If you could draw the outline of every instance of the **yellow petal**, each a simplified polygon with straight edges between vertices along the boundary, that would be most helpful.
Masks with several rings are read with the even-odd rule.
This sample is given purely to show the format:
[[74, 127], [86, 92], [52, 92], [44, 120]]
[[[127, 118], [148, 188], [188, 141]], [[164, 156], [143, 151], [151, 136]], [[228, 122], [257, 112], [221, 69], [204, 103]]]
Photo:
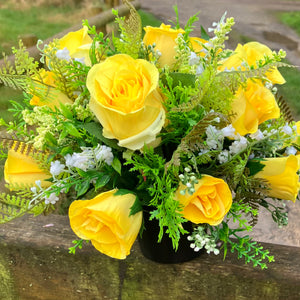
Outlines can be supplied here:
[[39, 167], [32, 157], [22, 154], [13, 150], [8, 150], [8, 157], [5, 163], [4, 170], [4, 178], [6, 182], [13, 185], [17, 184], [18, 185], [34, 186], [36, 181], [40, 180], [43, 187], [51, 186], [51, 182], [45, 181], [45, 180], [50, 178], [51, 176], [47, 174], [42, 170]]

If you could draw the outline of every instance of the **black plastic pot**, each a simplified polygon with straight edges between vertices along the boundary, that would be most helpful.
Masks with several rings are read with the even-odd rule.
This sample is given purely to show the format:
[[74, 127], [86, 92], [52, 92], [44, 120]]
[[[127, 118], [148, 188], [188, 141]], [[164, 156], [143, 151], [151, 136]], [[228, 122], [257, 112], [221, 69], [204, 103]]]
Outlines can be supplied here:
[[[176, 263], [180, 263], [192, 260], [202, 254], [204, 250], [200, 250], [199, 252], [195, 252], [190, 246], [191, 242], [187, 240], [188, 234], [182, 235], [180, 239], [179, 244], [177, 251], [173, 249], [172, 241], [165, 233], [160, 243], [158, 243], [159, 225], [156, 219], [150, 221], [149, 219], [150, 215], [149, 211], [144, 210], [143, 214], [145, 230], [143, 232], [142, 237], [139, 237], [139, 243], [141, 251], [145, 257], [151, 260], [156, 262], [169, 264]], [[188, 232], [192, 232], [192, 222], [187, 222], [183, 224], [184, 229], [188, 231]]]

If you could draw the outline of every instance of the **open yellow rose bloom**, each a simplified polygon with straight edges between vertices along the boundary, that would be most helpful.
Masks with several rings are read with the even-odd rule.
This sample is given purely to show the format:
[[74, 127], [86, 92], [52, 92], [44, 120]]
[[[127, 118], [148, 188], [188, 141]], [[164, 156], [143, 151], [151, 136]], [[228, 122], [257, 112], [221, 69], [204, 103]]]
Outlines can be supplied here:
[[73, 202], [70, 207], [69, 210], [70, 225], [75, 234], [81, 238], [86, 240], [90, 240], [95, 248], [102, 253], [114, 258], [124, 259], [130, 254], [130, 250], [139, 232], [142, 221], [142, 211], [130, 216], [130, 209], [134, 202], [136, 197], [134, 194], [114, 195], [117, 191], [117, 189], [102, 193], [91, 200], [78, 200]]
[[195, 192], [191, 195], [186, 192], [183, 196], [180, 192], [187, 187], [181, 184], [177, 190], [175, 195], [175, 199], [178, 200], [183, 207], [183, 216], [188, 220], [196, 224], [202, 223], [206, 223], [212, 225], [216, 225], [220, 224], [230, 208], [232, 203], [232, 195], [230, 190], [227, 184], [222, 179], [213, 177], [208, 175], [204, 175], [198, 180], [198, 184], [195, 184]]
[[[234, 54], [232, 55], [222, 63], [220, 70], [224, 71], [225, 68], [229, 69], [233, 68], [236, 69], [240, 67], [243, 71], [245, 68], [242, 63], [245, 62], [250, 66], [257, 68], [257, 61], [264, 60], [264, 56], [268, 56], [272, 57], [272, 52], [267, 46], [262, 44], [258, 42], [250, 42], [243, 45], [239, 44], [234, 51]], [[266, 72], [266, 77], [274, 84], [282, 84], [286, 81], [275, 66], [274, 68], [270, 69]]]
[[87, 86], [91, 95], [89, 106], [103, 127], [103, 135], [108, 138], [118, 140], [120, 146], [134, 150], [142, 148], [146, 144], [153, 142], [163, 126], [165, 119], [165, 112], [162, 103], [162, 98], [158, 89], [158, 84], [159, 74], [157, 68], [153, 65], [145, 60], [139, 59], [134, 59], [127, 55], [119, 54], [108, 58], [104, 62], [94, 65], [89, 72], [87, 78]]
[[239, 134], [244, 135], [248, 133], [255, 133], [258, 129], [258, 125], [269, 119], [278, 118], [280, 115], [280, 110], [274, 96], [271, 91], [264, 86], [260, 81], [255, 81], [248, 79], [246, 88], [240, 87], [236, 93], [232, 105], [232, 110], [233, 116], [231, 120], [233, 126]]

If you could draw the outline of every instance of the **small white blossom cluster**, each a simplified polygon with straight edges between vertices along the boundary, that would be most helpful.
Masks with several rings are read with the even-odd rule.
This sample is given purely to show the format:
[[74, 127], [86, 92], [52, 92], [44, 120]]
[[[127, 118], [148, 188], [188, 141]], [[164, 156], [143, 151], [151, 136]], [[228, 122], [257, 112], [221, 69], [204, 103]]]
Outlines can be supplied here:
[[271, 82], [267, 81], [266, 80], [265, 87], [271, 91], [274, 95], [276, 94], [278, 90], [277, 87], [273, 86], [273, 84]]
[[[247, 139], [239, 134], [235, 134], [235, 130], [231, 124], [226, 127], [219, 130], [215, 126], [209, 125], [206, 130], [206, 144], [209, 149], [202, 149], [199, 155], [201, 155], [211, 150], [222, 150], [218, 156], [218, 161], [219, 159], [220, 164], [226, 163], [232, 156], [246, 149], [249, 143]], [[232, 144], [230, 145], [228, 150], [223, 148], [224, 137], [226, 137], [233, 140]]]
[[[67, 48], [66, 46], [64, 49], [61, 49], [57, 50], [56, 55], [57, 58], [61, 60], [65, 60], [69, 62], [71, 59], [70, 52]], [[74, 60], [81, 63], [81, 64], [85, 64], [85, 58], [83, 57], [79, 58], [74, 58]]]
[[204, 227], [200, 226], [198, 226], [191, 235], [186, 238], [193, 243], [190, 244], [190, 247], [194, 249], [195, 252], [197, 252], [204, 248], [208, 254], [213, 253], [217, 256], [220, 252], [217, 246], [215, 239], [211, 236], [206, 233]]
[[[203, 72], [204, 70], [204, 66], [201, 60], [200, 59], [199, 54], [198, 56], [195, 52], [191, 51], [189, 57], [189, 64], [190, 66], [194, 66], [195, 69], [194, 72], [196, 76], [200, 76]], [[207, 52], [204, 48], [203, 50], [205, 50]]]
[[44, 198], [45, 200], [45, 204], [52, 204], [54, 205], [59, 199], [58, 195], [57, 197], [55, 193], [51, 193], [49, 197], [45, 196]]
[[31, 187], [31, 190], [34, 196], [34, 197], [31, 201], [31, 203], [34, 203], [34, 201], [40, 198], [44, 198], [46, 206], [47, 205], [51, 204], [54, 205], [58, 200], [59, 202], [59, 197], [54, 193], [52, 193], [48, 196], [45, 195], [45, 191], [41, 186], [41, 180], [34, 181], [36, 186]]
[[95, 148], [83, 147], [80, 149], [84, 150], [80, 153], [67, 154], [64, 158], [65, 158], [65, 164], [63, 164], [58, 160], [51, 162], [50, 173], [54, 178], [60, 174], [65, 171], [65, 167], [68, 167], [70, 169], [74, 168], [78, 168], [85, 171], [99, 167], [102, 162], [107, 163], [105, 164], [111, 165], [114, 157], [111, 148], [105, 145], [99, 145]]
[[190, 195], [192, 195], [195, 191], [194, 185], [198, 183], [198, 181], [196, 177], [194, 172], [191, 172], [191, 169], [188, 167], [187, 166], [184, 170], [185, 172], [184, 174], [180, 174], [179, 177], [180, 181], [185, 185], [187, 186], [187, 189], [180, 191], [180, 194], [185, 195], [186, 191], [187, 190]]
[[71, 60], [70, 51], [66, 48], [68, 47], [63, 48], [65, 49], [57, 50], [56, 55], [57, 58], [61, 60], [62, 60], [70, 61]]

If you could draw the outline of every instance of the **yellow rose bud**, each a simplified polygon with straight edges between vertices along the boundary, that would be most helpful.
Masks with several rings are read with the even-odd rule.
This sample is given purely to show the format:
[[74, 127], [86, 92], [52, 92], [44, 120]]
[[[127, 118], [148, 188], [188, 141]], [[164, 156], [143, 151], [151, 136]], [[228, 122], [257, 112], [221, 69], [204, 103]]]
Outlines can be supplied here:
[[232, 194], [228, 186], [224, 180], [207, 175], [203, 175], [198, 181], [198, 185], [197, 183], [194, 187], [196, 191], [191, 195], [186, 192], [183, 196], [180, 192], [187, 187], [181, 183], [175, 194], [175, 199], [179, 201], [182, 206], [184, 207], [183, 212], [183, 216], [188, 220], [196, 224], [202, 223], [206, 223], [212, 225], [216, 225], [220, 224], [232, 205]]
[[64, 49], [64, 48], [68, 49], [70, 57], [73, 58], [84, 58], [84, 60], [85, 64], [90, 66], [91, 62], [89, 56], [89, 51], [92, 43], [92, 39], [88, 34], [88, 30], [87, 26], [84, 26], [83, 28], [75, 32], [70, 32], [63, 37], [59, 40], [59, 49]]
[[186, 32], [182, 29], [172, 29], [170, 25], [161, 24], [160, 27], [154, 27], [148, 26], [144, 27], [145, 33], [143, 40], [145, 45], [151, 45], [155, 44], [155, 51], [159, 51], [161, 55], [158, 61], [160, 66], [163, 67], [167, 64], [171, 69], [176, 62], [175, 58], [176, 54], [175, 46], [177, 45], [176, 40], [179, 34], [183, 34]]
[[165, 118], [165, 112], [162, 103], [162, 98], [158, 89], [159, 72], [155, 66], [145, 60], [132, 58], [128, 55], [123, 54], [120, 54], [107, 58], [104, 62], [94, 65], [89, 72], [87, 78], [87, 87], [90, 91], [91, 97], [89, 105], [91, 110], [96, 116], [103, 127], [103, 135], [108, 138], [118, 140], [120, 146], [133, 150], [140, 149], [146, 144], [153, 142], [163, 126]]
[[[243, 70], [246, 68], [241, 65], [243, 61], [247, 62], [250, 66], [254, 66], [254, 68], [257, 68], [257, 64], [256, 62], [260, 60], [264, 60], [264, 56], [273, 57], [272, 51], [266, 46], [258, 42], [249, 42], [244, 45], [238, 44], [237, 48], [235, 49], [234, 54], [224, 61], [220, 70], [235, 68], [236, 70], [239, 66]], [[273, 84], [281, 84], [285, 83], [285, 80], [280, 73], [276, 67], [275, 67], [267, 71], [266, 76]]]
[[102, 253], [111, 257], [119, 259], [124, 259], [130, 254], [130, 250], [139, 232], [142, 221], [142, 211], [130, 216], [129, 217], [131, 207], [135, 201], [136, 196], [132, 194], [114, 195], [117, 190], [112, 190], [101, 194], [90, 200], [79, 200], [72, 203], [69, 210], [70, 225], [75, 234], [82, 239], [87, 240], [91, 240], [91, 242], [96, 249]]
[[[65, 94], [55, 88], [55, 84], [54, 73], [41, 68], [40, 74], [41, 78], [36, 76], [32, 78], [36, 81], [35, 85], [36, 93], [30, 101], [30, 105], [41, 106], [46, 105], [52, 109], [59, 108], [60, 103], [66, 104], [67, 103], [74, 103]], [[41, 99], [37, 94], [43, 95], [45, 99]]]
[[258, 125], [269, 119], [278, 118], [280, 115], [280, 110], [278, 106], [275, 98], [271, 91], [265, 87], [260, 81], [255, 81], [248, 79], [246, 88], [240, 87], [236, 93], [232, 105], [232, 110], [233, 116], [231, 121], [233, 126], [239, 134], [244, 135], [248, 133], [255, 133], [258, 129]]
[[9, 184], [21, 186], [27, 186], [32, 187], [36, 185], [35, 182], [39, 180], [41, 181], [41, 187], [47, 187], [51, 185], [51, 182], [45, 180], [51, 177], [51, 176], [47, 174], [42, 170], [40, 168], [33, 158], [29, 156], [13, 150], [9, 150], [7, 159], [5, 163], [4, 170], [4, 177], [5, 181]]
[[290, 200], [295, 202], [300, 188], [299, 183], [299, 177], [297, 173], [299, 169], [300, 165], [300, 159], [299, 155], [295, 156], [291, 155], [287, 157], [271, 158], [267, 158], [261, 162], [264, 166], [263, 170], [254, 175], [254, 177], [263, 179], [267, 180], [270, 188], [267, 192], [268, 196], [277, 198], [285, 200]]

